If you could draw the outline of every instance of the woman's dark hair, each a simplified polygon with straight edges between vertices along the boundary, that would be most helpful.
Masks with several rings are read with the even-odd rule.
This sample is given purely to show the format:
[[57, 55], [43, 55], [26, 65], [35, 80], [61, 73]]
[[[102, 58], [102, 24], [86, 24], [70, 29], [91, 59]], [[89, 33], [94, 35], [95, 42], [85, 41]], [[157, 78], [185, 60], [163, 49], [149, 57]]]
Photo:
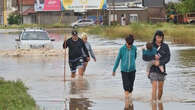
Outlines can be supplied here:
[[126, 43], [129, 43], [127, 44], [132, 45], [134, 41], [134, 36], [130, 34], [125, 38]]
[[156, 40], [156, 37], [157, 35], [162, 37], [162, 43], [164, 40], [164, 35], [163, 31], [159, 30], [158, 29], [154, 35], [152, 43], [155, 44]]

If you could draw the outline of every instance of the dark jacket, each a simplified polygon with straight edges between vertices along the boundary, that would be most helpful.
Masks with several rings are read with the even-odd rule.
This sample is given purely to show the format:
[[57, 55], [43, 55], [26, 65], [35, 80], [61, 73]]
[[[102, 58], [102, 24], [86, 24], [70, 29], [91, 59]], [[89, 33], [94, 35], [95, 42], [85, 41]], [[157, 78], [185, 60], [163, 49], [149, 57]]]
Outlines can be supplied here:
[[81, 40], [79, 37], [77, 41], [73, 41], [72, 38], [70, 38], [65, 42], [63, 44], [63, 48], [67, 48], [68, 46], [69, 50], [69, 60], [73, 60], [79, 58], [79, 57], [83, 57], [82, 48], [84, 51], [86, 56], [89, 57], [89, 54], [87, 49], [83, 41], [82, 42], [82, 38]]
[[[160, 65], [163, 65], [164, 67], [165, 73], [166, 71], [165, 63], [166, 65], [170, 60], [170, 51], [169, 46], [165, 43], [163, 43], [164, 37], [163, 35], [163, 39], [159, 50], [158, 51], [159, 46], [157, 46], [155, 42], [156, 42], [156, 38], [155, 40], [156, 35], [156, 33], [153, 40], [153, 47], [157, 49], [157, 55], [158, 53], [161, 57], [160, 58]], [[153, 65], [150, 70], [150, 74], [152, 72], [161, 73], [159, 67], [157, 67]], [[153, 56], [151, 56], [143, 55], [143, 60], [148, 61], [152, 60], [153, 58]]]

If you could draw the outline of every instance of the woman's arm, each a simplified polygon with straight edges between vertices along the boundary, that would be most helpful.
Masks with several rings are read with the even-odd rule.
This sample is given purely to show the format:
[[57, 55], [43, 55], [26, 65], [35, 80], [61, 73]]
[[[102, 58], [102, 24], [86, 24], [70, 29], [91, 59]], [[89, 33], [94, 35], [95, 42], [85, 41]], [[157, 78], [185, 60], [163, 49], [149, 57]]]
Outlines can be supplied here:
[[84, 42], [81, 40], [83, 49], [85, 53], [86, 56], [89, 57], [89, 54]]
[[167, 64], [170, 60], [170, 55], [171, 57], [170, 52], [170, 50], [168, 45], [166, 43], [160, 52], [161, 52], [161, 51], [165, 53], [160, 55], [162, 55], [160, 59], [160, 65], [164, 65]]
[[92, 49], [90, 43], [89, 46], [89, 51], [91, 56], [95, 61], [96, 59], [95, 55]]

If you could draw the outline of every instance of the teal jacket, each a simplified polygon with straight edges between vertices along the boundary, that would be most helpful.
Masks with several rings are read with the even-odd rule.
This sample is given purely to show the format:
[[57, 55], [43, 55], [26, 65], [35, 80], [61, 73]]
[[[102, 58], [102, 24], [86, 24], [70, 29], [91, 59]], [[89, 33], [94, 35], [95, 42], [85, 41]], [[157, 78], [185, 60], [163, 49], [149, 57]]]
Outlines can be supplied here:
[[115, 64], [113, 70], [113, 72], [116, 72], [116, 68], [117, 69], [121, 59], [121, 66], [120, 64], [121, 68], [121, 71], [124, 72], [131, 72], [136, 70], [135, 63], [135, 62], [137, 55], [137, 50], [136, 46], [132, 45], [131, 49], [129, 49], [125, 46], [127, 45], [125, 45], [120, 48], [116, 61], [115, 62]]
[[155, 57], [155, 56], [157, 53], [157, 49], [153, 47], [151, 50], [146, 49], [145, 51], [145, 49], [141, 52], [143, 52], [143, 55], [151, 56]]

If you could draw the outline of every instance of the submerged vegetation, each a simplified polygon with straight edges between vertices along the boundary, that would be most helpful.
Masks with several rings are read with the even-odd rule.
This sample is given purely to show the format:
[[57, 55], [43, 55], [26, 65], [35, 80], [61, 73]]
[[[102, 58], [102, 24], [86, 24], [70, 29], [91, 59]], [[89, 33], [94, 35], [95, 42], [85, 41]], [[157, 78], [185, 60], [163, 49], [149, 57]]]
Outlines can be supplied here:
[[36, 106], [35, 102], [31, 96], [29, 94], [28, 96], [27, 89], [29, 89], [25, 87], [22, 81], [18, 80], [19, 81], [6, 81], [1, 78], [0, 81], [0, 110], [36, 110]]
[[172, 43], [181, 44], [191, 45], [195, 45], [195, 25], [179, 25], [167, 23], [150, 24], [138, 23], [134, 23], [126, 26], [119, 26], [121, 25], [113, 26], [97, 26], [88, 28], [81, 28], [80, 31], [87, 32], [90, 34], [95, 34], [99, 35], [104, 36], [110, 39], [121, 38], [122, 38], [128, 35], [128, 34], [132, 34], [134, 35], [136, 40], [145, 41], [151, 41], [156, 30], [160, 30], [164, 31], [165, 35], [167, 41], [171, 41]]

